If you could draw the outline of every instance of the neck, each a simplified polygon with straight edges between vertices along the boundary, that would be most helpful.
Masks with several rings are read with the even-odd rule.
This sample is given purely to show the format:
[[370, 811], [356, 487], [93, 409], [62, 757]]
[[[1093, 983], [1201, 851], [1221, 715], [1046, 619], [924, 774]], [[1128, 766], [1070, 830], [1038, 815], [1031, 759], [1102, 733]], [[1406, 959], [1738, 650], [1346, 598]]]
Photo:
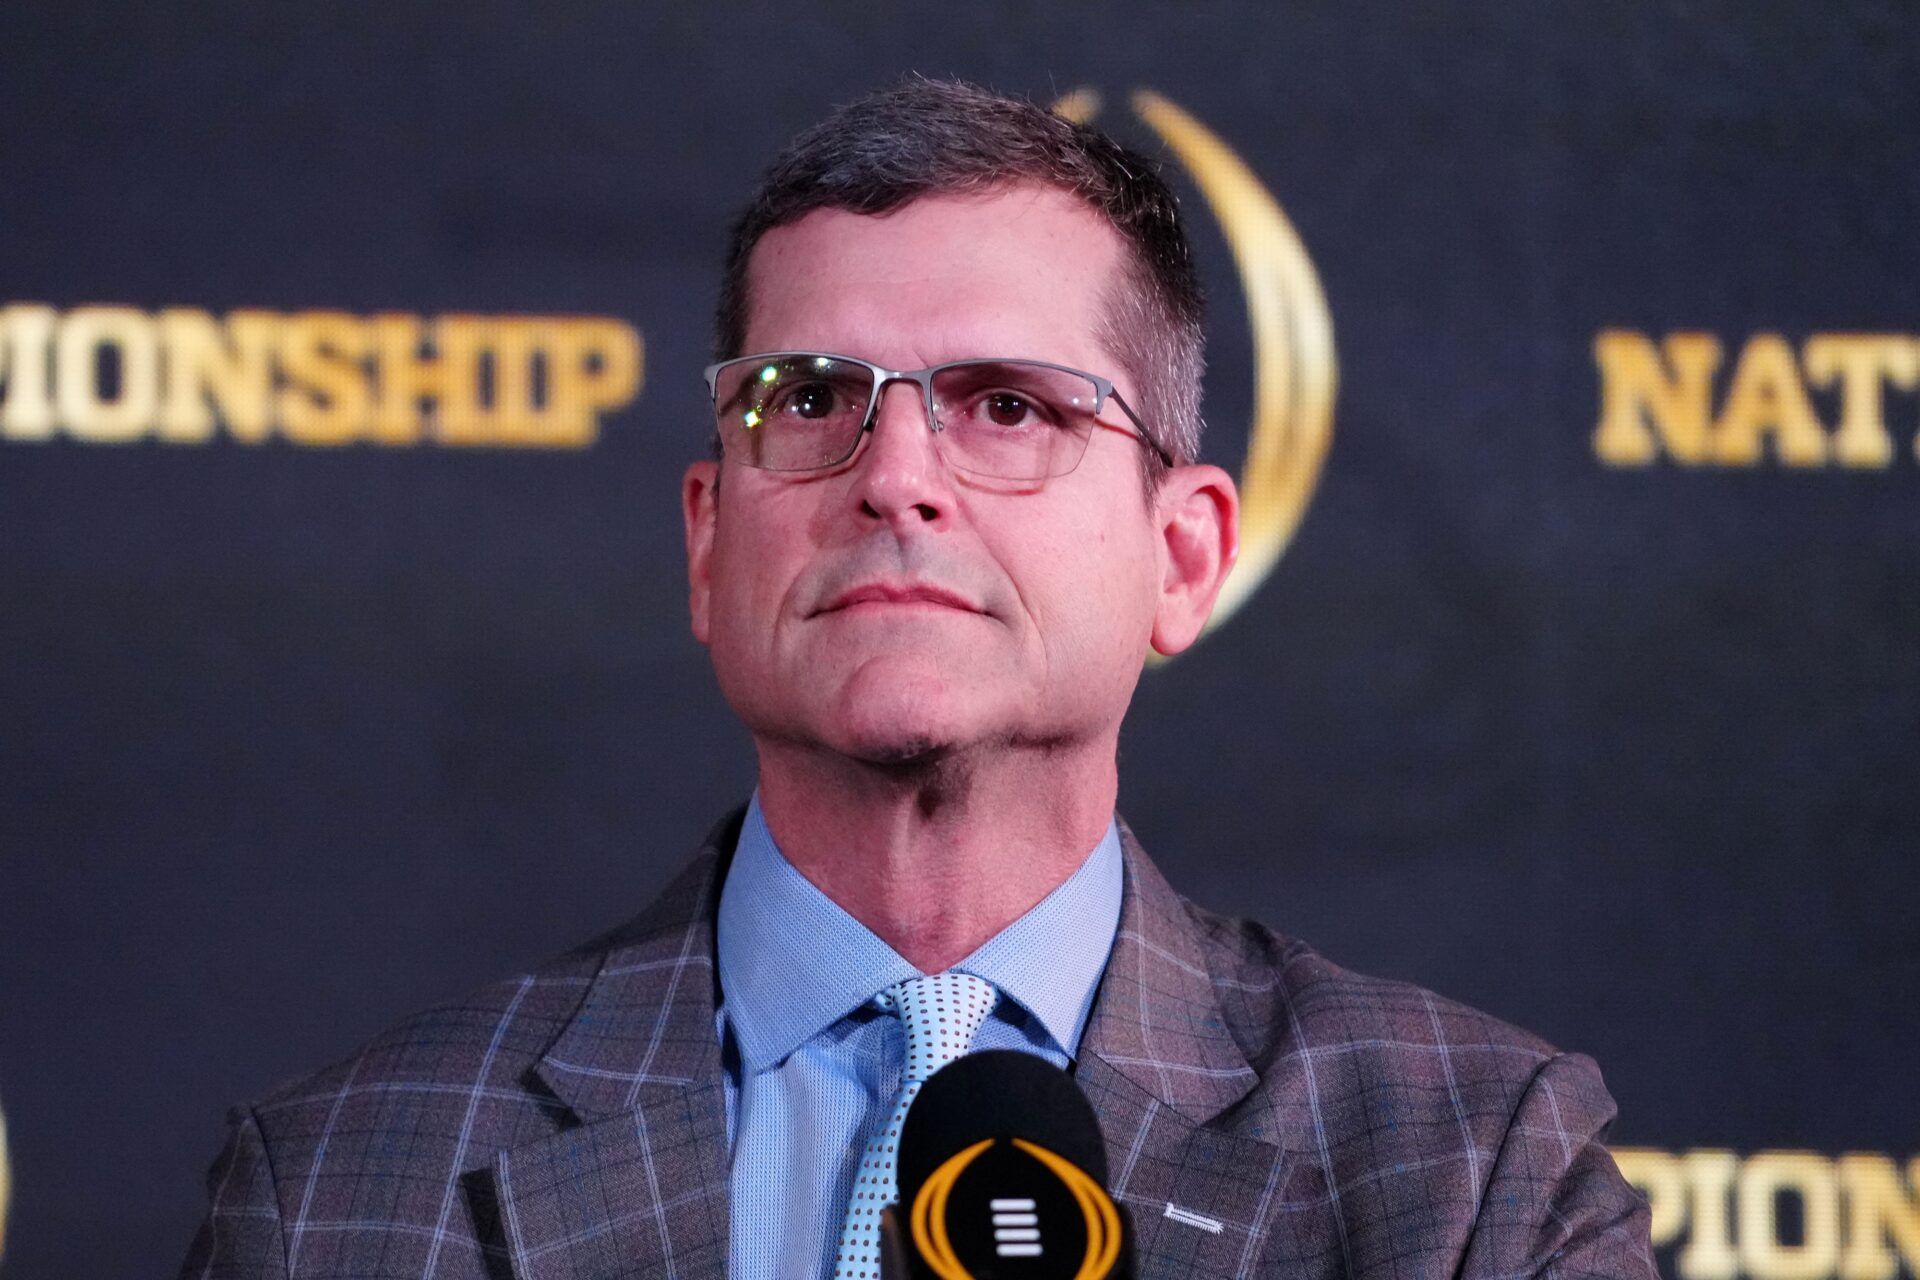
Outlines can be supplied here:
[[943, 972], [1014, 921], [1072, 875], [1099, 841], [1113, 815], [1118, 780], [1113, 747], [958, 753], [908, 765], [875, 765], [811, 748], [760, 740], [759, 800], [770, 831], [784, 856], [812, 883], [924, 973]]

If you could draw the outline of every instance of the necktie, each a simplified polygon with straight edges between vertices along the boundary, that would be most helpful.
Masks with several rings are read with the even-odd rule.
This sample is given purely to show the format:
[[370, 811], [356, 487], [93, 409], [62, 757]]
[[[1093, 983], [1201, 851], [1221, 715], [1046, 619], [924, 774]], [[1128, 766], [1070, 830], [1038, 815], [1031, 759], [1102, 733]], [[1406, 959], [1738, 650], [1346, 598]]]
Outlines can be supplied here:
[[929, 1075], [964, 1053], [999, 998], [997, 989], [988, 981], [966, 973], [950, 972], [906, 980], [881, 992], [873, 1001], [879, 1008], [897, 1014], [904, 1023], [906, 1046], [902, 1084], [886, 1125], [867, 1146], [856, 1177], [834, 1269], [834, 1280], [879, 1280], [879, 1222], [882, 1209], [896, 1198], [897, 1141], [908, 1109]]

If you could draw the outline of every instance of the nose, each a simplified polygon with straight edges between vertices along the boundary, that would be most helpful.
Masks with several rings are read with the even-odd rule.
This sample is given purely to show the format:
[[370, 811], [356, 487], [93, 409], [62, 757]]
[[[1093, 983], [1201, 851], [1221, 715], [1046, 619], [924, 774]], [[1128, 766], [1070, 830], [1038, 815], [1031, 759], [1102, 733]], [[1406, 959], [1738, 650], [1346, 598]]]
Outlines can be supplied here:
[[910, 382], [894, 382], [882, 389], [864, 453], [856, 460], [854, 494], [861, 517], [904, 527], [939, 523], [950, 516], [954, 505], [951, 477], [940, 455], [919, 386]]

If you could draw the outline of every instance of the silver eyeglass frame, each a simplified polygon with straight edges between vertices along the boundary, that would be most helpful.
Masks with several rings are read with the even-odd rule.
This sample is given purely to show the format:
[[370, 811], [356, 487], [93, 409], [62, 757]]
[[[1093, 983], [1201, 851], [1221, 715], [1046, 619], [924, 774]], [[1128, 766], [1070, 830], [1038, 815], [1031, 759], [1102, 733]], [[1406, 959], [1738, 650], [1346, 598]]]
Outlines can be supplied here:
[[[790, 350], [748, 354], [708, 365], [703, 370], [718, 434], [719, 413], [717, 380], [722, 371], [735, 365], [796, 358], [824, 358], [865, 368], [872, 377], [872, 389], [860, 429], [853, 434], [846, 452], [833, 460], [805, 468], [759, 468], [779, 474], [805, 474], [840, 466], [857, 453], [863, 437], [874, 429], [882, 393], [892, 382], [908, 382], [918, 385], [930, 430], [937, 435], [944, 429], [931, 396], [933, 377], [950, 368], [985, 363], [1014, 364], [1043, 368], [1083, 378], [1095, 388], [1095, 399], [1090, 416], [1097, 424], [1118, 430], [1117, 424], [1099, 422], [1098, 416], [1109, 399], [1118, 405], [1134, 428], [1128, 433], [1169, 467], [1176, 465], [1170, 453], [1149, 435], [1140, 417], [1110, 380], [1074, 367], [1023, 357], [975, 357], [947, 362], [917, 370], [893, 370], [857, 357], [822, 351]], [[1072, 468], [1048, 475], [1069, 475], [1085, 456], [1084, 449]], [[1001, 479], [1043, 479], [1048, 477], [994, 477]]]

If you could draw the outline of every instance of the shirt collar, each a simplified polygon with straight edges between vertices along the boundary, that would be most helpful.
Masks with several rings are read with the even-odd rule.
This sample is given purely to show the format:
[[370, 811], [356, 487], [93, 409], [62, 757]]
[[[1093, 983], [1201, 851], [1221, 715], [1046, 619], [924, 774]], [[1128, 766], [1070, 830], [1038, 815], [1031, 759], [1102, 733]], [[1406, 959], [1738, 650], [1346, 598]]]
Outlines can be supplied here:
[[[765, 824], [756, 793], [746, 814], [718, 906], [716, 947], [724, 1017], [732, 1029], [747, 1073], [764, 1071], [890, 985], [921, 974], [913, 965], [798, 872], [779, 850]], [[953, 967], [988, 980], [1031, 1013], [1067, 1056], [1074, 1056], [1117, 930], [1122, 896], [1123, 868], [1117, 828], [1110, 822], [1105, 835], [1078, 869], [1043, 900]]]
[[953, 967], [989, 980], [1034, 1015], [1066, 1056], [1074, 1058], [1117, 932], [1122, 901], [1124, 870], [1117, 827], [1111, 820], [1105, 834], [1079, 868], [1041, 901]]

